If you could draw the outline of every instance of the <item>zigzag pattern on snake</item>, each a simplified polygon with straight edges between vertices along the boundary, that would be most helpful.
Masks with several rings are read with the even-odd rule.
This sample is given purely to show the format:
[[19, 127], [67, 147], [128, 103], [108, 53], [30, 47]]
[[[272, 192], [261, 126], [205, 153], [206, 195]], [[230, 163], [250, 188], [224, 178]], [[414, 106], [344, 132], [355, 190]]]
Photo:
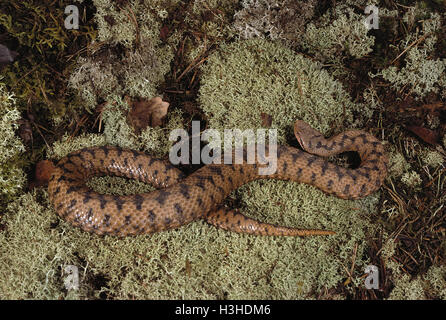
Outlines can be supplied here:
[[[198, 219], [203, 219], [209, 223], [226, 230], [261, 235], [303, 236], [312, 235], [327, 235], [335, 232], [320, 230], [304, 230], [263, 223], [247, 217], [237, 211], [219, 206], [230, 193], [245, 183], [258, 179], [270, 179], [291, 180], [313, 185], [327, 193], [345, 199], [355, 199], [366, 196], [379, 189], [386, 175], [388, 160], [381, 142], [367, 132], [356, 130], [350, 130], [327, 139], [303, 121], [297, 121], [294, 128], [296, 136], [305, 152], [289, 146], [277, 146], [277, 171], [270, 175], [258, 175], [258, 168], [262, 164], [215, 164], [205, 165], [187, 177], [178, 169], [169, 163], [137, 151], [108, 146], [83, 149], [70, 154], [59, 161], [50, 179], [48, 188], [50, 201], [59, 215], [72, 224], [90, 232], [123, 236], [151, 233], [179, 227]], [[149, 183], [160, 189], [149, 193], [121, 196], [100, 194], [88, 188], [85, 183], [91, 176], [110, 175], [121, 176]], [[358, 151], [362, 162], [357, 169], [344, 168], [328, 162], [324, 157], [347, 151]]]

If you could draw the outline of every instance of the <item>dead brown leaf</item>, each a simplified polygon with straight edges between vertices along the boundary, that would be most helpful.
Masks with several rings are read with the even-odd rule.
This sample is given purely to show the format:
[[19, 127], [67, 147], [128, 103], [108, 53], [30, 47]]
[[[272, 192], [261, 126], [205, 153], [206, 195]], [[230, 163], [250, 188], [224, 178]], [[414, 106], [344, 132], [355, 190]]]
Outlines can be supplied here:
[[135, 101], [130, 101], [131, 107], [128, 116], [128, 120], [130, 124], [134, 129], [137, 134], [138, 134], [148, 126], [155, 127], [161, 126], [165, 117], [166, 117], [169, 105], [169, 103], [162, 100], [161, 97], [156, 97], [149, 100], [145, 99], [139, 99]]
[[435, 145], [439, 142], [438, 141], [439, 136], [437, 132], [420, 126], [407, 126], [407, 129], [414, 134], [424, 141], [430, 144]]

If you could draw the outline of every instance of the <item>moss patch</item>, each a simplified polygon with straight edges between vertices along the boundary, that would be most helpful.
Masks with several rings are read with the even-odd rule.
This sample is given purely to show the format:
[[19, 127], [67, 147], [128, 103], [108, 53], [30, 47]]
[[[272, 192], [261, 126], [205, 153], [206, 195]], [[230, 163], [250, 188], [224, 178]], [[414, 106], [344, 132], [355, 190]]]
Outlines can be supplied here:
[[8, 92], [4, 84], [0, 81], [0, 167], [0, 204], [4, 201], [10, 200], [25, 184], [25, 175], [22, 169], [23, 164], [19, 156], [26, 150], [20, 138], [15, 134], [19, 126], [17, 121], [20, 119], [20, 113], [15, 105], [14, 95]]
[[242, 130], [250, 128], [261, 128], [262, 119], [261, 112], [272, 116], [272, 128], [278, 128], [278, 140], [283, 143], [287, 134], [295, 120], [300, 119], [305, 120], [317, 129], [326, 134], [333, 128], [341, 127], [344, 122], [353, 122], [353, 112], [357, 107], [350, 99], [340, 83], [334, 80], [321, 66], [277, 43], [259, 39], [254, 39], [225, 44], [208, 58], [207, 64], [203, 68], [203, 72], [199, 94], [199, 103], [209, 120], [209, 127], [222, 131], [229, 128], [238, 128]]
[[[354, 210], [356, 216], [361, 213], [344, 202], [334, 216], [331, 208], [329, 221], [340, 220], [335, 223], [323, 221], [319, 224], [325, 227], [338, 228], [343, 224], [345, 229], [333, 237], [318, 237], [305, 239], [273, 237], [258, 237], [221, 231], [202, 222], [196, 222], [179, 229], [150, 235], [119, 239], [112, 237], [101, 237], [80, 231], [58, 218], [47, 202], [46, 192], [40, 191], [23, 195], [8, 207], [6, 219], [5, 231], [0, 234], [0, 275], [2, 279], [1, 298], [65, 299], [87, 297], [137, 299], [290, 299], [310, 297], [324, 288], [334, 286], [345, 276], [342, 265], [349, 265], [351, 256], [350, 247], [360, 240], [357, 236], [350, 237], [366, 226], [350, 222], [348, 217]], [[63, 284], [66, 277], [62, 272], [66, 265], [74, 265], [79, 269], [80, 287], [78, 291], [68, 291]], [[300, 213], [302, 221], [318, 220], [317, 212]], [[298, 218], [287, 212], [288, 221]], [[294, 188], [288, 187], [288, 191], [295, 192]], [[344, 248], [339, 254], [339, 245]]]

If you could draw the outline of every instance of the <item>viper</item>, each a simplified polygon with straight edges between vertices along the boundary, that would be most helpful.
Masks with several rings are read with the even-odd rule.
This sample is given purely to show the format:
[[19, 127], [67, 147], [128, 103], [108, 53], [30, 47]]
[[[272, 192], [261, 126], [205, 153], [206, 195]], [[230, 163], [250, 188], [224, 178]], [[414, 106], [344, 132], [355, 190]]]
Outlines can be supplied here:
[[[304, 151], [293, 147], [281, 145], [277, 146], [277, 171], [268, 175], [259, 175], [258, 170], [263, 164], [259, 163], [223, 164], [207, 164], [186, 177], [181, 171], [170, 163], [138, 151], [109, 146], [87, 148], [71, 153], [60, 160], [53, 171], [48, 186], [49, 199], [59, 216], [80, 229], [98, 234], [109, 234], [121, 237], [156, 232], [179, 227], [199, 219], [203, 219], [212, 225], [231, 231], [261, 235], [304, 236], [333, 234], [333, 231], [299, 229], [263, 223], [245, 216], [237, 210], [221, 206], [224, 199], [234, 190], [251, 181], [259, 179], [275, 179], [295, 181], [315, 186], [325, 192], [343, 199], [356, 199], [367, 196], [380, 188], [386, 176], [388, 159], [385, 153], [382, 143], [369, 133], [359, 130], [349, 130], [327, 139], [319, 132], [303, 121], [297, 120], [294, 126], [294, 133]], [[102, 194], [96, 192], [86, 186], [86, 182], [93, 176], [112, 175], [136, 179], [150, 184], [159, 189], [148, 193], [121, 196]], [[347, 151], [356, 151], [362, 160], [357, 168], [345, 168], [329, 162], [326, 157]]]

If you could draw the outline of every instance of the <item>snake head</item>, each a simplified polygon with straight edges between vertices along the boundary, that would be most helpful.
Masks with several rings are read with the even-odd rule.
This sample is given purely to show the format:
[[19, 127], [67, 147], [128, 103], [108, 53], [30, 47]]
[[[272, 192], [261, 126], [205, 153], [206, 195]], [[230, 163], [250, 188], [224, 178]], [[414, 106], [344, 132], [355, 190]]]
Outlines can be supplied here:
[[314, 140], [316, 138], [320, 139], [321, 137], [323, 140], [323, 135], [318, 131], [312, 128], [309, 124], [304, 121], [300, 120], [297, 120], [294, 125], [294, 133], [297, 140], [303, 149], [308, 151], [312, 148], [309, 148], [308, 143], [310, 140]]

